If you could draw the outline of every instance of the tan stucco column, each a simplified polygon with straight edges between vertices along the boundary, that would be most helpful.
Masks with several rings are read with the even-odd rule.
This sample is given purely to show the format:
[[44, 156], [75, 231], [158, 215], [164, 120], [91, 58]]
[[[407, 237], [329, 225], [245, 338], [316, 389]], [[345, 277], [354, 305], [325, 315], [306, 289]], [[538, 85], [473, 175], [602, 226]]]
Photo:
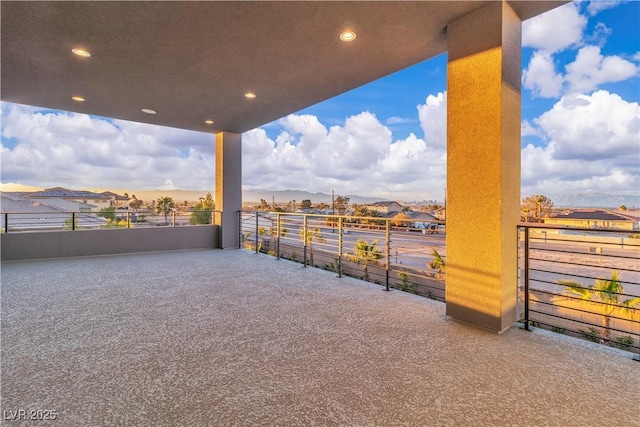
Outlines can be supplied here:
[[215, 205], [216, 211], [223, 211], [216, 213], [216, 224], [221, 225], [220, 230], [219, 243], [221, 248], [239, 248], [239, 212], [242, 206], [242, 184], [241, 161], [241, 134], [225, 132], [221, 132], [216, 135], [216, 152]]
[[447, 30], [448, 47], [447, 180], [446, 245], [447, 249], [446, 312], [452, 318], [500, 332], [510, 327], [516, 319], [517, 261], [517, 236], [516, 225], [519, 219], [520, 181], [520, 126], [521, 20], [505, 2], [494, 2], [449, 24]]

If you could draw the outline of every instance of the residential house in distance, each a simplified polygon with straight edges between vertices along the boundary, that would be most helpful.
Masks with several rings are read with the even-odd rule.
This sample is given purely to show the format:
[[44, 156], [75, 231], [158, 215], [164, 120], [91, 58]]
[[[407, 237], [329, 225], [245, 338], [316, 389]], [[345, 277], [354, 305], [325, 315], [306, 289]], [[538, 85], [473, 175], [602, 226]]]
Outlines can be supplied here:
[[446, 220], [446, 207], [441, 207], [433, 212], [433, 214], [437, 220], [444, 221]]
[[113, 205], [117, 207], [115, 208], [123, 207], [127, 207], [129, 202], [130, 198], [110, 191], [106, 191], [98, 194], [105, 196], [110, 197], [113, 202]]
[[61, 198], [32, 198], [27, 199], [34, 203], [55, 208], [65, 212], [90, 212], [94, 211], [98, 208], [94, 205], [89, 204], [74, 200], [70, 200]]
[[22, 196], [29, 199], [36, 199], [41, 201], [48, 200], [65, 200], [79, 202], [86, 205], [93, 205], [92, 211], [98, 211], [103, 208], [110, 207], [116, 207], [126, 205], [128, 198], [109, 191], [100, 193], [83, 190], [73, 190], [60, 187], [54, 187], [41, 191], [29, 193], [23, 193]]
[[640, 229], [640, 223], [637, 217], [629, 214], [601, 209], [575, 209], [561, 213], [544, 219], [545, 224], [569, 227], [588, 228], [605, 228], [627, 230], [631, 231]]
[[403, 210], [403, 206], [398, 203], [399, 202], [393, 201], [382, 201], [369, 204], [365, 205], [366, 208], [373, 211], [376, 211], [386, 216], [389, 214], [396, 212], [400, 212]]

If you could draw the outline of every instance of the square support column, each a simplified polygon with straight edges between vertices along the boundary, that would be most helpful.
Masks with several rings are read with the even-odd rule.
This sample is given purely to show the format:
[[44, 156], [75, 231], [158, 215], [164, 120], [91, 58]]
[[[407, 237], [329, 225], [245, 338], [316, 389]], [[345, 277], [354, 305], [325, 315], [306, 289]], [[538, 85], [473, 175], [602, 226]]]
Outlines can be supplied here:
[[448, 57], [447, 163], [446, 312], [452, 318], [499, 332], [506, 330], [516, 321], [517, 286], [517, 226], [520, 216], [521, 145], [520, 132], [521, 99], [520, 94], [521, 54], [521, 20], [506, 2], [494, 2], [449, 24], [447, 29]]
[[216, 224], [220, 225], [220, 235], [219, 247], [224, 248], [239, 248], [239, 213], [242, 207], [241, 139], [241, 134], [225, 132], [221, 132], [216, 135], [216, 157], [215, 202], [216, 216]]

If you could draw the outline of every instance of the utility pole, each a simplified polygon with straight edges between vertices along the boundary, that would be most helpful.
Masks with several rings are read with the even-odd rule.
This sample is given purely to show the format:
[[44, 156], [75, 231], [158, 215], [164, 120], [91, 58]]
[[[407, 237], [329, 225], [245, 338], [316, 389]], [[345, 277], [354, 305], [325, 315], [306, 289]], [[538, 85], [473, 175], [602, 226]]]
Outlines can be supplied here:
[[332, 190], [332, 229], [332, 233], [335, 233], [335, 196], [333, 188]]

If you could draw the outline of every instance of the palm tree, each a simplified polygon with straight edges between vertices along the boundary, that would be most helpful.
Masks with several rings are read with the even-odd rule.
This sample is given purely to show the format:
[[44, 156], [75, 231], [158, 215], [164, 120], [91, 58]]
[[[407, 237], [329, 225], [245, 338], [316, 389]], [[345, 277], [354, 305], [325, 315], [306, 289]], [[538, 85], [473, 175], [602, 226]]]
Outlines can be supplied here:
[[617, 271], [614, 271], [609, 279], [597, 279], [594, 285], [585, 286], [579, 282], [568, 280], [559, 280], [558, 283], [567, 287], [565, 291], [566, 294], [592, 303], [599, 306], [603, 307], [603, 313], [601, 337], [601, 343], [611, 345], [612, 343], [610, 328], [611, 315], [618, 310], [624, 317], [633, 318], [634, 312], [640, 305], [640, 297], [630, 298], [622, 301], [620, 296], [624, 295], [624, 289], [620, 281]]
[[155, 206], [156, 211], [159, 213], [164, 214], [165, 218], [165, 224], [169, 223], [167, 217], [174, 207], [175, 209], [175, 203], [171, 197], [165, 196], [166, 197], [161, 197], [157, 199]]
[[368, 269], [368, 265], [382, 258], [384, 255], [381, 249], [377, 246], [378, 240], [374, 240], [370, 243], [360, 238], [356, 243], [352, 250], [351, 256], [358, 264], [363, 263], [364, 279], [365, 281], [369, 281]]

